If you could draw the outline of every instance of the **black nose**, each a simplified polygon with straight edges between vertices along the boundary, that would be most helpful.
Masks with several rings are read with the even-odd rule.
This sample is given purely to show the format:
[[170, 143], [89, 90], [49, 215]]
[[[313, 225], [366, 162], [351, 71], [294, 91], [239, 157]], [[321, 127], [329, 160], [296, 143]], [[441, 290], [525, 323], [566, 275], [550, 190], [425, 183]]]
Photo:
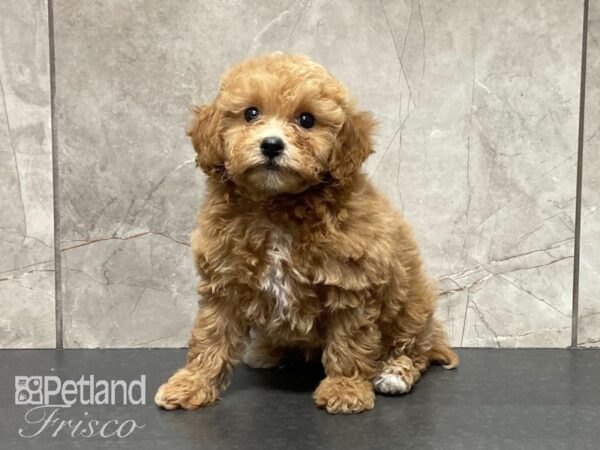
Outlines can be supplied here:
[[274, 158], [281, 154], [285, 146], [284, 141], [279, 137], [275, 136], [271, 136], [263, 139], [260, 146], [263, 154], [269, 158]]

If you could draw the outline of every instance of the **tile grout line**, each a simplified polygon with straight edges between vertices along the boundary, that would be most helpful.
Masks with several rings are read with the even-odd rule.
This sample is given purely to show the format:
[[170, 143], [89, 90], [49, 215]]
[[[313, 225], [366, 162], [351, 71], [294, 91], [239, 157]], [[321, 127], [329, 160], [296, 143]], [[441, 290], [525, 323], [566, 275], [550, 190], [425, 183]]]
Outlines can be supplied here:
[[574, 255], [573, 276], [572, 318], [571, 339], [571, 347], [578, 347], [579, 293], [580, 259], [581, 229], [582, 186], [583, 170], [584, 131], [585, 113], [586, 74], [587, 64], [587, 46], [588, 20], [589, 0], [584, 0], [582, 40], [580, 94], [577, 162], [576, 197], [575, 226]]
[[53, 9], [53, 0], [47, 0], [48, 16], [49, 48], [49, 63], [51, 124], [52, 142], [52, 163], [53, 185], [54, 240], [55, 291], [55, 346], [58, 350], [63, 348], [63, 315], [62, 292], [62, 272], [61, 259], [60, 218], [59, 173], [58, 154], [55, 101], [56, 93], [55, 70], [54, 16]]

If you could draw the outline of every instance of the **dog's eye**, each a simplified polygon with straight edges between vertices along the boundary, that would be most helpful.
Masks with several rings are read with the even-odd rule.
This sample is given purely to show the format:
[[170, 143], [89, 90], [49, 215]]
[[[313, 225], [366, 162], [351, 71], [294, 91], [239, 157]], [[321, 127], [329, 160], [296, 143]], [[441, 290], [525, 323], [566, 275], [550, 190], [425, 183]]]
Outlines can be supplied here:
[[313, 115], [309, 113], [305, 112], [304, 112], [299, 115], [298, 120], [298, 124], [302, 127], [308, 129], [309, 129], [313, 127], [315, 123], [315, 119]]
[[244, 117], [247, 122], [251, 122], [258, 118], [260, 115], [258, 108], [254, 107], [248, 107], [244, 112]]

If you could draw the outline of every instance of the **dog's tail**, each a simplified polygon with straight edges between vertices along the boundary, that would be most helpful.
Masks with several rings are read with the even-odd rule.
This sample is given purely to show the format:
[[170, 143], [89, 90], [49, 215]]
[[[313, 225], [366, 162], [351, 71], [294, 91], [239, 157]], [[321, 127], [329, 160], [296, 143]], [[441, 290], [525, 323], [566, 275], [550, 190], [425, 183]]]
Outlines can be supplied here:
[[436, 322], [432, 334], [432, 348], [427, 352], [427, 356], [432, 363], [442, 364], [445, 369], [455, 369], [459, 364], [459, 357], [453, 350], [448, 343], [447, 337], [440, 323]]

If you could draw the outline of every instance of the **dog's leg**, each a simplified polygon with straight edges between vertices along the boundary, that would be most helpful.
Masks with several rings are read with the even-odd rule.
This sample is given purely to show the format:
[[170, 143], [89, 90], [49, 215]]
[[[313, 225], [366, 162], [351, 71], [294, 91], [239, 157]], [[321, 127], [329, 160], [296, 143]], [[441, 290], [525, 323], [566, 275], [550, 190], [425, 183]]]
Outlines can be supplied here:
[[159, 388], [155, 397], [156, 404], [168, 410], [180, 408], [191, 410], [213, 403], [218, 399], [219, 392], [225, 388], [228, 383], [228, 375], [240, 359], [243, 351], [247, 332], [245, 325], [231, 304], [218, 298], [207, 298], [201, 304], [189, 345], [187, 365], [174, 373], [168, 381]]
[[445, 368], [454, 368], [458, 363], [458, 358], [447, 343], [445, 334], [441, 325], [430, 315], [422, 329], [417, 335], [408, 334], [400, 328], [396, 329], [380, 372], [373, 380], [373, 384], [376, 391], [383, 394], [396, 395], [408, 393], [421, 377], [422, 373], [426, 371], [431, 362], [442, 362]]
[[376, 312], [366, 304], [366, 294], [341, 291], [336, 290], [328, 295], [327, 307], [330, 311], [327, 315], [325, 344], [322, 359], [326, 375], [314, 393], [314, 399], [318, 406], [324, 408], [330, 414], [349, 413], [356, 413], [373, 408], [375, 398], [371, 380], [378, 370], [381, 347], [381, 334], [375, 323]]
[[249, 367], [257, 369], [266, 369], [278, 367], [285, 353], [283, 348], [274, 345], [272, 341], [259, 331], [252, 330], [250, 334], [251, 338], [243, 357], [243, 360]]

